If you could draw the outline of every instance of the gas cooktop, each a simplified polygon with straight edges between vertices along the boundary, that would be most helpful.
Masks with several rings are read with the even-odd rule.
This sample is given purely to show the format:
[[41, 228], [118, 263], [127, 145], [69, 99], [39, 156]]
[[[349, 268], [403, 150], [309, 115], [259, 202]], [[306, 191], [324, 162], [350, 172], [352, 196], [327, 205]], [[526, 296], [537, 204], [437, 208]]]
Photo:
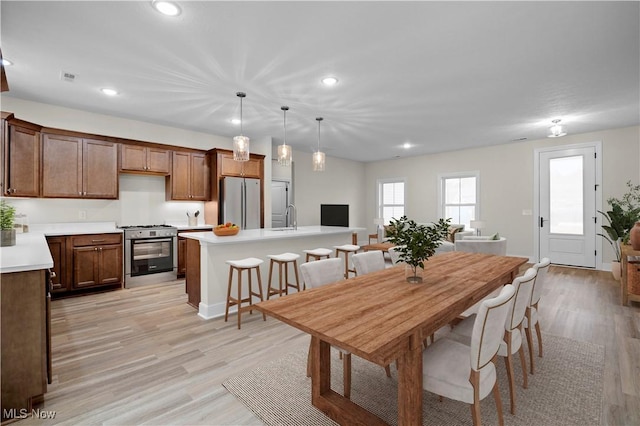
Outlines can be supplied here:
[[174, 228], [173, 226], [167, 225], [161, 224], [163, 225], [136, 225], [120, 226], [117, 228], [124, 229], [139, 229], [160, 228]]

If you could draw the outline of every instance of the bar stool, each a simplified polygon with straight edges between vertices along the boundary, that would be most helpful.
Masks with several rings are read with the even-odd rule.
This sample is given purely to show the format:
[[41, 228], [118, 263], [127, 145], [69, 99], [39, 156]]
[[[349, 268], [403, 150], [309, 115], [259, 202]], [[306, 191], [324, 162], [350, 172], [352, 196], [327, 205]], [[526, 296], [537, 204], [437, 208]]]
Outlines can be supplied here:
[[304, 253], [306, 253], [306, 262], [309, 262], [311, 257], [314, 260], [319, 260], [325, 258], [330, 258], [330, 256], [332, 252], [332, 250], [324, 248], [314, 248], [316, 249], [303, 250]]
[[360, 245], [350, 244], [345, 245], [337, 246], [332, 247], [336, 250], [336, 257], [339, 257], [340, 253], [344, 253], [345, 257], [345, 262], [344, 260], [345, 268], [345, 272], [344, 276], [346, 280], [348, 277], [349, 272], [356, 274], [355, 269], [349, 268], [349, 253], [357, 253], [360, 249]]
[[[241, 313], [248, 310], [251, 314], [253, 310], [253, 296], [257, 297], [263, 302], [263, 296], [259, 264], [263, 264], [263, 260], [255, 258], [246, 258], [239, 260], [227, 260], [226, 263], [230, 265], [229, 271], [228, 288], [225, 312], [225, 323], [228, 318], [229, 307], [237, 305], [238, 325], [239, 330], [241, 327]], [[242, 271], [248, 271], [248, 297], [242, 298]], [[238, 273], [237, 292], [237, 298], [231, 297], [233, 272], [235, 269]], [[258, 280], [258, 294], [253, 289], [251, 275], [251, 269], [255, 269]], [[263, 320], [266, 321], [266, 317], [263, 312]], [[248, 306], [242, 306], [243, 303], [248, 303]]]
[[[288, 295], [288, 291], [289, 287], [294, 288], [299, 292], [300, 290], [298, 275], [297, 259], [301, 256], [293, 253], [283, 253], [276, 255], [270, 255], [266, 256], [271, 259], [269, 271], [269, 280], [267, 292], [267, 299], [268, 301], [271, 295], [277, 295], [282, 296], [283, 294]], [[279, 282], [278, 289], [272, 288], [272, 275], [274, 263], [278, 264], [279, 278]], [[295, 284], [289, 283], [288, 276], [288, 266], [291, 262], [293, 264], [295, 276]], [[283, 275], [284, 277], [284, 285], [283, 282]]]

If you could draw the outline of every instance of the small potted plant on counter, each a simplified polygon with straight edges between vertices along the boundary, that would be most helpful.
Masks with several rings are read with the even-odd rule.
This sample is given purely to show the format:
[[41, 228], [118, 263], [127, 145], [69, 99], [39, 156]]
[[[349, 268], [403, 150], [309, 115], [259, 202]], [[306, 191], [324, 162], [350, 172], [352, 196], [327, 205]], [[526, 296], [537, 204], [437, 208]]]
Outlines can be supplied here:
[[15, 207], [8, 204], [3, 199], [0, 203], [0, 246], [12, 246], [16, 244], [16, 231], [14, 227], [15, 215]]
[[418, 283], [422, 282], [422, 271], [426, 260], [435, 254], [436, 249], [446, 237], [449, 225], [447, 220], [441, 219], [432, 226], [422, 225], [417, 224], [414, 220], [409, 220], [405, 215], [398, 219], [392, 219], [388, 228], [388, 241], [396, 245], [399, 256], [399, 261], [406, 263], [407, 272], [407, 281], [413, 283]]

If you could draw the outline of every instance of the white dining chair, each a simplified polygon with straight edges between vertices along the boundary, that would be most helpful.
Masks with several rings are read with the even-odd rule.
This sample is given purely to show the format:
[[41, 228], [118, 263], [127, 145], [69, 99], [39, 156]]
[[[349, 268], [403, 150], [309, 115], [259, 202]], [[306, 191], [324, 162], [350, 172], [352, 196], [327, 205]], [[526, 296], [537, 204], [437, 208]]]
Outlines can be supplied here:
[[[504, 326], [505, 332], [498, 351], [498, 355], [504, 358], [508, 377], [510, 396], [510, 412], [515, 415], [516, 406], [515, 399], [515, 384], [513, 368], [513, 355], [519, 353], [523, 376], [523, 389], [528, 387], [527, 369], [523, 344], [522, 328], [525, 312], [531, 298], [534, 283], [536, 279], [536, 272], [534, 268], [529, 268], [523, 276], [515, 278], [512, 284], [515, 292], [514, 301], [508, 313]], [[459, 336], [463, 339], [470, 339], [477, 316], [477, 314], [469, 317], [460, 322], [452, 331], [453, 334]]]
[[390, 257], [392, 265], [395, 266], [398, 264], [400, 256], [399, 250], [400, 246], [395, 246], [388, 249], [388, 253]]
[[471, 411], [474, 425], [480, 425], [480, 401], [492, 392], [496, 402], [499, 424], [503, 425], [502, 405], [496, 377], [496, 363], [497, 353], [504, 334], [504, 326], [507, 314], [513, 303], [515, 288], [511, 285], [505, 285], [497, 297], [483, 301], [475, 318], [470, 345], [442, 337], [423, 351], [423, 386], [425, 390], [441, 396], [471, 404]]
[[538, 309], [538, 305], [541, 297], [550, 263], [550, 258], [544, 258], [532, 267], [537, 270], [537, 274], [533, 289], [531, 300], [525, 314], [525, 318], [523, 322], [528, 345], [530, 364], [530, 373], [534, 375], [533, 337], [532, 337], [531, 328], [535, 327], [538, 343], [539, 357], [543, 357], [542, 339], [539, 321]]
[[364, 275], [373, 272], [385, 269], [386, 268], [383, 252], [378, 250], [352, 254], [352, 260], [356, 272], [356, 276]]

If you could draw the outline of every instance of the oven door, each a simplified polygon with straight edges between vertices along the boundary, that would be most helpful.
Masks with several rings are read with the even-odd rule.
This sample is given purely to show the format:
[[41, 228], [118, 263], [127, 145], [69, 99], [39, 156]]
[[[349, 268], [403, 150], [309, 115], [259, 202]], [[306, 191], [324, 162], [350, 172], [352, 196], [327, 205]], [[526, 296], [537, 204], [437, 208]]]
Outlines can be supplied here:
[[172, 271], [174, 267], [174, 237], [162, 237], [160, 238], [155, 238], [137, 239], [131, 240], [130, 260], [131, 264], [131, 277]]

